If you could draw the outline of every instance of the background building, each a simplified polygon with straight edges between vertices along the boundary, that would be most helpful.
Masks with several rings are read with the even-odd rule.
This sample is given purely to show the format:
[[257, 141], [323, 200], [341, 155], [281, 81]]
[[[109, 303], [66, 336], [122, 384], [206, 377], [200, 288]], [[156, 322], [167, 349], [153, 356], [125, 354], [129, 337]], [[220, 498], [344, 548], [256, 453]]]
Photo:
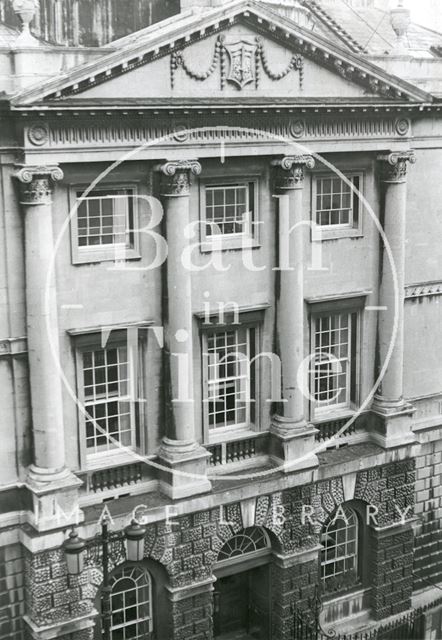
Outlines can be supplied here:
[[[2, 395], [2, 446], [0, 450], [0, 639], [92, 640], [110, 624], [109, 637], [196, 640], [233, 637], [285, 640], [311, 637], [317, 601], [321, 599], [323, 628], [372, 634], [382, 624], [391, 624], [393, 636], [431, 638], [440, 635], [442, 481], [441, 210], [441, 35], [410, 22], [408, 11], [394, 11], [381, 28], [348, 8], [329, 2], [183, 0], [180, 13], [171, 2], [161, 21], [125, 36], [118, 26], [93, 28], [94, 36], [106, 46], [68, 46], [67, 20], [42, 22], [34, 33], [51, 34], [50, 43], [28, 31], [38, 9], [34, 1], [17, 0], [11, 5], [22, 26], [20, 33], [7, 23], [0, 26], [1, 136], [0, 388]], [[108, 545], [96, 538], [104, 518], [110, 530]], [[70, 557], [63, 546], [73, 526], [85, 544], [72, 533]], [[124, 533], [135, 516], [145, 530], [134, 529]]]

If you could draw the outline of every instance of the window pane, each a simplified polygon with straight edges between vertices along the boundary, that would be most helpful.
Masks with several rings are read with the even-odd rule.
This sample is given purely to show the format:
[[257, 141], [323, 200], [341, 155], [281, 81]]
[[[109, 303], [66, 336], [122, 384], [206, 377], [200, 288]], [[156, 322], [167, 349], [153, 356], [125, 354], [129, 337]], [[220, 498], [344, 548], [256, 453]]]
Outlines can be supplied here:
[[[357, 222], [354, 215], [353, 206], [354, 199], [350, 186], [343, 180], [337, 177], [332, 178], [316, 178], [316, 211], [315, 215], [316, 223], [321, 226], [356, 226]], [[359, 177], [356, 182], [359, 184]], [[351, 178], [354, 182], [355, 177]]]
[[126, 346], [92, 350], [83, 354], [83, 371], [85, 406], [87, 414], [86, 419], [86, 441], [88, 452], [95, 453], [113, 449], [121, 445], [130, 447], [134, 445], [134, 438], [135, 426], [133, 422], [130, 403], [127, 398], [128, 381], [127, 377], [128, 367], [128, 352]]
[[321, 557], [321, 572], [323, 584], [328, 591], [339, 591], [345, 588], [351, 588], [357, 583], [359, 578], [357, 569], [358, 565], [357, 561], [358, 545], [357, 539], [358, 535], [358, 518], [353, 510], [346, 506], [341, 508], [345, 514], [345, 518], [339, 518], [336, 522], [332, 519], [324, 528], [321, 535], [322, 552]]
[[205, 214], [207, 223], [206, 230], [206, 235], [212, 236], [218, 233], [222, 235], [243, 234], [252, 235], [254, 211], [254, 196], [251, 202], [250, 194], [254, 189], [254, 183], [251, 183], [251, 187], [247, 184], [237, 184], [213, 186], [206, 186], [206, 209]]
[[133, 196], [132, 190], [121, 191], [115, 190], [102, 190], [92, 192], [86, 197], [81, 199], [78, 205], [77, 218], [78, 234], [79, 238], [78, 243], [80, 247], [95, 246], [107, 246], [122, 242], [126, 243], [126, 232], [133, 223], [130, 219]]
[[348, 406], [355, 392], [354, 379], [357, 366], [357, 355], [354, 345], [356, 345], [357, 319], [357, 313], [350, 314], [346, 313], [315, 317], [313, 324], [314, 363], [310, 373], [312, 378], [313, 385], [312, 394], [316, 401], [316, 409], [338, 406]]
[[111, 599], [112, 615], [110, 640], [115, 640], [132, 638], [134, 640], [144, 640], [147, 634], [153, 631], [151, 593], [151, 581], [149, 573], [141, 568], [129, 566], [121, 570], [111, 578], [112, 597]]
[[209, 333], [206, 337], [207, 344], [204, 359], [207, 380], [204, 399], [206, 405], [209, 428], [248, 424], [250, 421], [250, 404], [254, 397], [254, 387], [251, 383], [250, 361], [251, 345], [251, 329], [236, 329]]

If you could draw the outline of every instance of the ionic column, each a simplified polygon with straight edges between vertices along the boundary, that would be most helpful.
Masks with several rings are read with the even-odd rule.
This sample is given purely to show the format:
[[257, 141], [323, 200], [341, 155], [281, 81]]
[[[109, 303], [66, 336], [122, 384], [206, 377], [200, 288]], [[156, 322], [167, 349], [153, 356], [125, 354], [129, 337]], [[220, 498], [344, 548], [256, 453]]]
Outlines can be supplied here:
[[[304, 395], [298, 381], [298, 373], [302, 370], [304, 355], [304, 242], [303, 199], [305, 168], [312, 169], [315, 164], [313, 157], [306, 155], [285, 157], [272, 163], [275, 168], [275, 188], [279, 211], [279, 229], [278, 233], [279, 255], [279, 288], [277, 304], [277, 341], [282, 373], [282, 399], [281, 408], [278, 415], [274, 416], [272, 430], [284, 444], [283, 460], [289, 463], [301, 458], [308, 453], [308, 449], [313, 447], [315, 429], [306, 422], [304, 411]], [[312, 459], [301, 461], [301, 466], [311, 466]]]
[[27, 327], [34, 449], [34, 466], [32, 470], [36, 475], [50, 479], [64, 470], [65, 464], [65, 449], [62, 396], [62, 384], [56, 361], [60, 362], [59, 353], [59, 335], [57, 311], [57, 299], [53, 260], [54, 243], [52, 226], [53, 220], [51, 195], [53, 184], [63, 178], [63, 171], [57, 166], [40, 167], [24, 166], [15, 173], [20, 185], [20, 201], [24, 216], [25, 239], [26, 299]]
[[40, 531], [46, 531], [58, 526], [71, 524], [81, 514], [76, 510], [79, 486], [83, 483], [65, 467], [65, 442], [61, 377], [57, 366], [60, 362], [56, 285], [55, 281], [52, 195], [53, 184], [63, 179], [63, 171], [57, 166], [21, 166], [15, 175], [20, 187], [20, 201], [24, 216], [25, 243], [26, 310], [33, 439], [33, 465], [29, 468], [28, 485], [33, 495], [33, 511], [31, 515], [31, 524]]
[[[166, 420], [166, 433], [160, 453], [163, 461], [177, 473], [168, 474], [163, 487], [166, 492], [174, 498], [209, 490], [210, 484], [205, 477], [208, 452], [197, 444], [195, 429], [194, 378], [193, 369], [193, 352], [192, 275], [189, 269], [183, 266], [182, 258], [189, 245], [190, 203], [191, 176], [201, 174], [201, 164], [195, 160], [168, 161], [156, 168], [161, 174], [161, 193], [165, 211], [168, 254], [166, 269], [167, 289], [167, 301], [165, 313], [165, 335], [167, 394], [168, 410]], [[183, 471], [196, 474], [194, 478], [187, 477]]]
[[[391, 349], [391, 356], [373, 404], [374, 411], [380, 414], [390, 415], [410, 412], [410, 407], [404, 402], [403, 395], [404, 312], [405, 256], [407, 187], [406, 178], [408, 162], [415, 163], [416, 159], [412, 151], [390, 153], [377, 157], [381, 165], [384, 193], [384, 215], [383, 228], [385, 236], [383, 240], [383, 250], [381, 258], [381, 274], [379, 298], [378, 345], [379, 373], [386, 362]], [[391, 442], [392, 432], [388, 438]]]
[[403, 404], [403, 368], [404, 322], [405, 247], [407, 190], [406, 175], [408, 162], [415, 163], [416, 159], [412, 151], [381, 156], [378, 159], [382, 166], [382, 180], [385, 188], [384, 225], [385, 239], [383, 243], [383, 249], [379, 304], [382, 309], [379, 313], [379, 356], [381, 368], [386, 360], [396, 326], [397, 332], [393, 350], [377, 399], [382, 405], [394, 408]]

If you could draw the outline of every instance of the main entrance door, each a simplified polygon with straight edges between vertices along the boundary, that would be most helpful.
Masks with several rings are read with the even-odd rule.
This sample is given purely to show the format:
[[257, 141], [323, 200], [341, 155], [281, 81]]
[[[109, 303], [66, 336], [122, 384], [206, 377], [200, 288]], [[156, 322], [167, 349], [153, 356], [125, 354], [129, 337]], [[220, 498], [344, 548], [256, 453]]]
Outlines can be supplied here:
[[222, 640], [269, 640], [270, 622], [269, 565], [265, 565], [246, 571], [240, 571], [236, 573], [218, 578], [215, 586], [214, 603], [214, 630], [215, 638]]

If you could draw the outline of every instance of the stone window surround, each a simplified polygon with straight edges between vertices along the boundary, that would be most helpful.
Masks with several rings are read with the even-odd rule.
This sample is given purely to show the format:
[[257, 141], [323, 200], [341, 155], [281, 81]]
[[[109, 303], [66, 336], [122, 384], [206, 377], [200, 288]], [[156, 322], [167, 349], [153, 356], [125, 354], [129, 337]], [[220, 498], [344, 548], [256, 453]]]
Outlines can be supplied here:
[[[355, 575], [355, 584], [359, 581], [359, 575], [360, 525], [358, 514], [352, 509], [346, 505], [343, 506], [344, 519], [336, 514], [330, 518], [323, 528], [322, 532], [321, 541], [324, 547], [324, 556], [321, 560], [321, 577], [326, 590], [327, 588], [327, 580], [335, 578], [339, 575], [345, 576], [349, 571], [345, 569], [343, 572], [335, 573], [337, 563], [343, 561], [345, 565], [348, 563], [352, 565], [350, 571], [354, 571]], [[334, 531], [335, 536], [329, 537], [329, 527], [336, 522], [344, 521], [344, 526]], [[333, 573], [329, 576], [325, 574], [325, 565], [332, 565], [333, 569]], [[343, 541], [339, 542], [339, 532], [345, 530], [345, 537]], [[355, 546], [351, 550], [351, 544]], [[328, 553], [332, 550], [335, 553]], [[343, 548], [343, 553], [341, 550], [341, 545]]]
[[109, 261], [115, 261], [121, 252], [121, 259], [128, 260], [141, 259], [139, 232], [139, 211], [138, 200], [140, 196], [138, 183], [129, 181], [119, 181], [113, 182], [103, 181], [91, 190], [95, 193], [101, 191], [105, 192], [119, 190], [127, 190], [132, 191], [133, 197], [133, 206], [132, 210], [133, 228], [132, 233], [133, 241], [133, 245], [125, 248], [119, 249], [117, 245], [98, 245], [95, 247], [79, 247], [78, 240], [78, 226], [76, 212], [79, 200], [78, 195], [78, 191], [83, 193], [92, 185], [82, 182], [69, 185], [69, 215], [71, 215], [70, 225], [71, 247], [72, 265], [78, 265]]
[[[73, 340], [73, 345], [75, 352], [75, 359], [77, 386], [77, 394], [79, 405], [77, 410], [79, 427], [79, 446], [81, 469], [95, 469], [113, 465], [125, 459], [131, 459], [130, 451], [125, 447], [97, 454], [88, 454], [86, 447], [85, 418], [82, 408], [85, 402], [83, 384], [83, 374], [82, 353], [92, 347], [101, 348], [102, 329], [95, 328], [88, 331], [69, 332]], [[141, 400], [148, 401], [145, 370], [145, 361], [147, 350], [145, 332], [138, 333], [138, 345], [131, 344], [133, 340], [129, 331], [119, 326], [105, 328], [110, 331], [106, 346], [128, 346], [128, 350], [137, 350], [138, 376], [137, 391]], [[132, 410], [132, 428], [134, 432], [134, 450], [146, 453], [146, 411], [145, 402], [135, 402], [131, 399]]]
[[[317, 181], [329, 178], [334, 179], [338, 178], [342, 181], [338, 174], [330, 172], [313, 170], [311, 182], [311, 205], [312, 241], [351, 237], [363, 237], [363, 217], [364, 205], [362, 200], [357, 196], [358, 209], [356, 215], [353, 211], [352, 222], [347, 225], [330, 225], [322, 226], [317, 224], [317, 211], [316, 207], [317, 193]], [[353, 183], [353, 178], [359, 178], [359, 190], [364, 196], [366, 179], [364, 170], [360, 169], [349, 170], [343, 169], [339, 169], [347, 179]]]
[[[244, 361], [240, 356], [245, 356], [249, 362], [254, 355], [256, 341], [253, 326], [225, 326], [203, 332], [203, 369], [205, 414], [209, 429], [213, 430], [245, 427], [252, 422], [251, 407], [247, 401], [247, 395], [254, 402], [256, 393], [255, 385], [252, 386], [247, 363], [244, 368]], [[235, 370], [234, 375], [230, 375], [226, 371], [224, 376], [221, 371], [224, 366], [228, 369], [231, 364]], [[228, 399], [232, 394], [233, 389], [233, 409], [228, 409]], [[218, 398], [224, 406], [223, 410], [219, 412], [216, 406]], [[232, 412], [235, 417], [234, 424], [229, 424], [229, 416]], [[241, 398], [245, 393], [246, 399], [244, 408]]]
[[[244, 174], [242, 166], [235, 165], [226, 169], [225, 173], [221, 173], [220, 170], [215, 171], [211, 168], [205, 169], [199, 181], [199, 191], [200, 249], [202, 254], [214, 251], [225, 251], [236, 249], [250, 248], [255, 249], [261, 247], [262, 237], [262, 210], [263, 190], [265, 183], [263, 172], [255, 169]], [[215, 240], [206, 236], [205, 228], [206, 218], [206, 204], [205, 188], [212, 185], [227, 186], [239, 183], [243, 184], [254, 183], [254, 209], [251, 222], [252, 230], [252, 236], [240, 234], [236, 236], [218, 235]]]
[[[259, 400], [263, 374], [259, 358], [256, 362], [255, 379], [255, 414], [253, 422], [247, 425], [239, 427], [234, 425], [223, 428], [209, 430], [207, 414], [204, 401], [204, 380], [205, 376], [203, 363], [204, 345], [207, 333], [214, 329], [214, 324], [205, 324], [203, 315], [198, 314], [199, 326], [199, 334], [200, 356], [198, 363], [200, 370], [196, 372], [196, 380], [200, 374], [203, 390], [201, 412], [202, 418], [203, 442], [209, 444], [228, 441], [237, 436], [251, 434], [261, 431], [260, 424], [261, 413]], [[232, 327], [255, 328], [255, 353], [259, 354], [262, 341], [262, 330], [266, 306], [262, 307], [243, 309], [239, 308], [239, 324], [235, 324], [236, 319], [234, 314], [226, 312], [222, 325], [216, 325], [220, 330]], [[210, 318], [216, 318], [215, 312]]]
[[[355, 385], [357, 394], [362, 375], [362, 368], [363, 364], [361, 356], [362, 352], [364, 321], [364, 309], [366, 302], [366, 293], [349, 297], [336, 298], [321, 300], [308, 300], [309, 334], [309, 352], [313, 354], [315, 343], [313, 322], [317, 316], [331, 315], [345, 311], [357, 313], [356, 342], [356, 372], [357, 380]], [[360, 398], [356, 394], [356, 401], [349, 403], [349, 406], [339, 408], [330, 406], [329, 410], [325, 410], [318, 412], [315, 409], [314, 403], [310, 398], [309, 405], [310, 418], [315, 424], [319, 421], [329, 420], [345, 416], [350, 416], [359, 404]], [[313, 388], [313, 377], [309, 372], [309, 389]]]
[[[371, 555], [370, 532], [373, 527], [372, 523], [366, 523], [365, 502], [355, 498], [342, 503], [337, 507], [340, 509], [348, 507], [356, 516], [358, 523], [357, 550], [364, 549], [364, 553], [357, 553], [357, 568], [358, 580], [356, 584], [336, 591], [332, 591], [324, 590], [324, 603], [327, 605], [340, 600], [344, 597], [352, 597], [362, 593], [369, 592], [372, 586], [371, 581], [371, 563], [370, 559]], [[333, 520], [336, 510], [330, 516], [325, 524]]]
[[[137, 611], [143, 610], [143, 616], [130, 620], [130, 626], [147, 625], [150, 633], [153, 629], [154, 624], [153, 615], [152, 588], [152, 577], [146, 568], [125, 563], [126, 564], [118, 568], [118, 571], [114, 572], [111, 578], [111, 585], [112, 591], [111, 600], [112, 604], [114, 600], [114, 590], [120, 581], [130, 580], [134, 582], [134, 589], [136, 593], [136, 607]], [[113, 631], [117, 631], [121, 629], [121, 625], [113, 624], [113, 616], [115, 612], [112, 607], [112, 614], [111, 637]], [[140, 590], [147, 591], [144, 601], [139, 602], [139, 594]], [[126, 608], [122, 608], [121, 612], [126, 618]], [[142, 585], [137, 584], [143, 579]], [[137, 573], [139, 577], [135, 577]], [[125, 594], [129, 590], [125, 590]]]

